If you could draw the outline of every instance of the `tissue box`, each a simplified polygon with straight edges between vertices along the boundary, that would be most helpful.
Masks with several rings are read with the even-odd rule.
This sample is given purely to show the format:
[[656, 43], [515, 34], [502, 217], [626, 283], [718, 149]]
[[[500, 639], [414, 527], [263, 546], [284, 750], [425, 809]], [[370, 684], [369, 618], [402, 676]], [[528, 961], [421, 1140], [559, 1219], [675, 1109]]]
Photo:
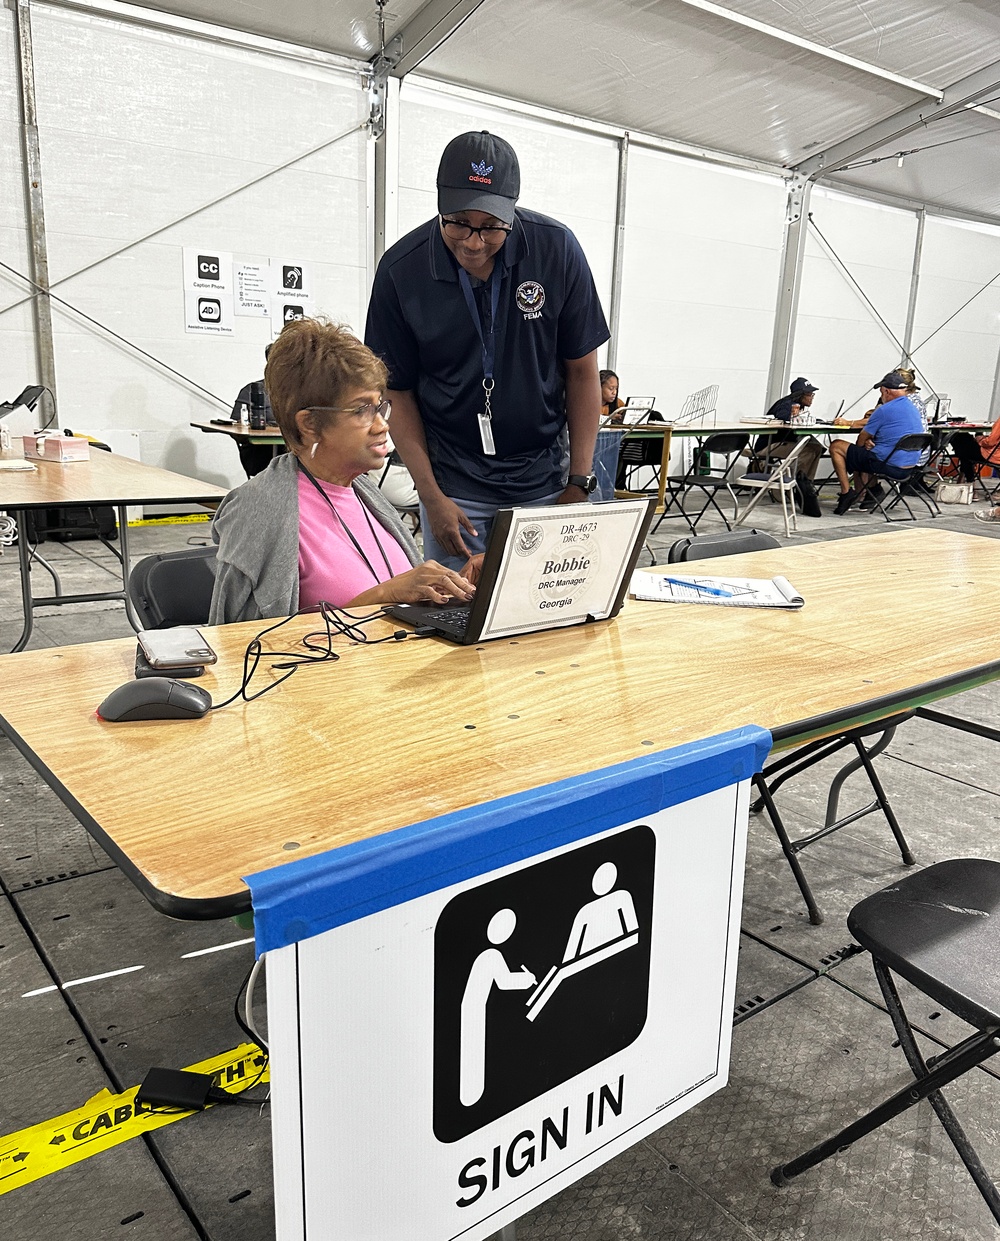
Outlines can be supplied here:
[[87, 439], [57, 435], [24, 435], [23, 440], [23, 450], [25, 458], [31, 458], [57, 462], [69, 462], [90, 459], [90, 444]]

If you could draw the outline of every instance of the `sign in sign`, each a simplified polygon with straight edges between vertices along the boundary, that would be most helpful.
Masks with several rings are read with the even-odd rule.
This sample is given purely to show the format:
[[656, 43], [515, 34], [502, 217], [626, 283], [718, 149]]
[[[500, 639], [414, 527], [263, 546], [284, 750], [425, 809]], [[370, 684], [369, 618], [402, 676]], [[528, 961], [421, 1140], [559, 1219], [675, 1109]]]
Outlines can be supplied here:
[[[252, 878], [260, 947], [273, 942], [277, 923], [257, 879], [278, 890], [283, 869], [303, 894], [279, 900], [282, 946], [268, 953], [278, 1241], [312, 1241], [335, 1219], [343, 1235], [381, 1241], [416, 1235], [427, 1241], [481, 1241], [718, 1089], [727, 1079], [750, 777], [767, 751], [762, 730], [748, 729], [710, 742], [688, 769], [679, 750], [540, 791], [546, 810], [532, 813], [530, 795], [467, 812], [485, 825], [461, 841], [453, 815], [440, 843], [430, 824], [423, 875], [414, 828], [398, 834], [403, 853], [393, 862], [393, 837], [383, 838], [381, 855], [369, 870], [350, 849], [341, 873], [336, 853], [312, 861], [329, 875], [329, 904], [324, 905], [324, 883], [308, 861]], [[641, 818], [615, 824], [615, 806], [645, 804]], [[524, 856], [503, 859], [513, 839]], [[696, 773], [706, 761], [714, 765], [707, 780]], [[395, 884], [408, 897], [391, 904]]]

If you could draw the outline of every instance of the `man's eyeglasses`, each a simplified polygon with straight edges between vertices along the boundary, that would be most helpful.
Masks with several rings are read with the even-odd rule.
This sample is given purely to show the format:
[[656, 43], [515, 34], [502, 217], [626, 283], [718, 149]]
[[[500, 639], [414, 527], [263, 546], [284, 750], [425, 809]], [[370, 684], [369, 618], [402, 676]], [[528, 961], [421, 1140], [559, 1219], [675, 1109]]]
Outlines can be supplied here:
[[442, 218], [442, 224], [445, 235], [452, 240], [463, 241], [468, 239], [474, 234], [478, 234], [485, 244], [501, 244], [512, 229], [505, 226], [483, 226], [477, 227], [459, 221]]
[[357, 420], [359, 424], [369, 429], [378, 415], [385, 422], [389, 421], [391, 413], [391, 403], [388, 399], [384, 399], [376, 405], [369, 403], [358, 407], [350, 408], [324, 407], [308, 407], [310, 412], [330, 412], [347, 414]]

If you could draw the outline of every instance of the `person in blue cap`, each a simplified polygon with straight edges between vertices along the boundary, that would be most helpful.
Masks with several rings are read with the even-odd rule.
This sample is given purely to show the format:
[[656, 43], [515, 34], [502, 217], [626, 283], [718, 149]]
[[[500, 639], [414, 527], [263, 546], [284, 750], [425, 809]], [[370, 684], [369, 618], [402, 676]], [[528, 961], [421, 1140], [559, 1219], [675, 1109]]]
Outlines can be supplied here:
[[364, 341], [388, 366], [394, 442], [419, 491], [425, 554], [449, 566], [465, 564], [470, 555], [482, 551], [495, 513], [500, 506], [585, 502], [597, 484], [592, 467], [601, 403], [596, 350], [610, 338], [589, 266], [575, 235], [558, 221], [516, 205], [521, 190], [518, 158], [508, 142], [485, 131], [461, 134], [446, 146], [437, 173], [438, 216], [410, 232], [383, 255], [375, 275]]
[[[840, 486], [840, 494], [835, 510], [837, 516], [845, 514], [869, 482], [872, 475], [880, 475], [899, 479], [907, 477], [908, 471], [920, 461], [920, 450], [892, 452], [896, 444], [904, 436], [923, 433], [924, 429], [920, 411], [907, 395], [908, 388], [907, 379], [896, 370], [887, 374], [873, 387], [881, 394], [881, 400], [859, 432], [856, 443], [838, 439], [832, 442], [829, 451]], [[852, 473], [855, 477], [853, 487], [849, 477]]]

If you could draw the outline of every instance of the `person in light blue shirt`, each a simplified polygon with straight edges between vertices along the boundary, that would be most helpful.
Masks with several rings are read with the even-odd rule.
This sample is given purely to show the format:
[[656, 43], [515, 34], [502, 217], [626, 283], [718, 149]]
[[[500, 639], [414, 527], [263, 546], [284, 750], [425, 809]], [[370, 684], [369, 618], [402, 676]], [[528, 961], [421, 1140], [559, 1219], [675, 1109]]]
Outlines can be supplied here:
[[[921, 455], [920, 451], [892, 453], [895, 446], [903, 436], [922, 433], [924, 429], [920, 411], [907, 395], [907, 382], [902, 375], [895, 371], [887, 374], [873, 387], [881, 392], [881, 402], [871, 414], [855, 443], [839, 439], [832, 442], [829, 450], [840, 486], [841, 493], [835, 511], [836, 516], [845, 514], [867, 485], [872, 474], [904, 479], [912, 467], [918, 464]], [[854, 474], [854, 487], [849, 477]]]

